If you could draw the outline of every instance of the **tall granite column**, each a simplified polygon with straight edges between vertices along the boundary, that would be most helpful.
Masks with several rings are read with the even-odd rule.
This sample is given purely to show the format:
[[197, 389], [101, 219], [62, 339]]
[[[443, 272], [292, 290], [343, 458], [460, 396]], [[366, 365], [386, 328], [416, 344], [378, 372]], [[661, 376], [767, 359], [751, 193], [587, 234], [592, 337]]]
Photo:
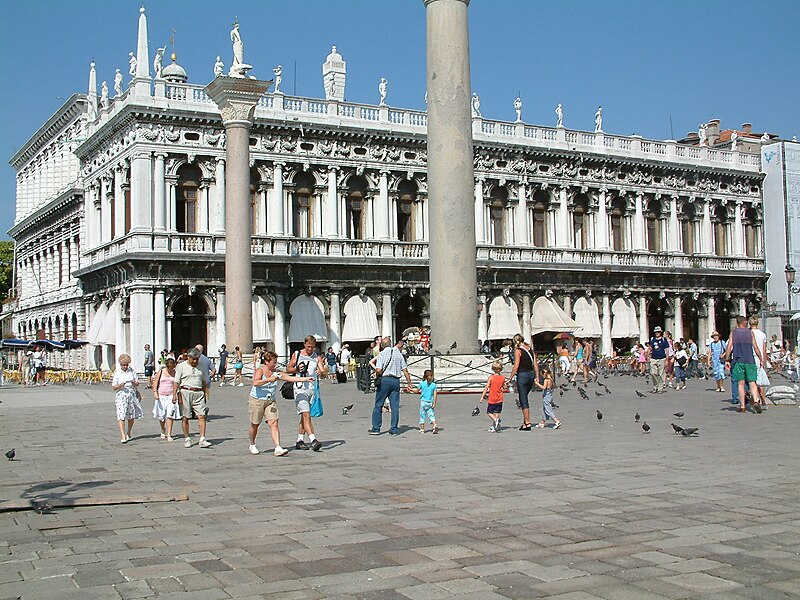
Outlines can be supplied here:
[[251, 223], [249, 147], [249, 138], [257, 102], [268, 90], [270, 82], [248, 79], [219, 76], [205, 88], [206, 94], [216, 103], [222, 114], [226, 137], [226, 161], [225, 192], [226, 209], [225, 218], [226, 242], [225, 271], [226, 324], [226, 342], [229, 347], [239, 346], [244, 355], [252, 352], [252, 286]]
[[431, 322], [433, 338], [432, 350], [447, 351], [455, 341], [459, 353], [478, 353], [478, 324], [473, 307], [477, 307], [477, 286], [472, 127], [468, 24], [468, 0], [423, 0], [426, 7], [427, 31], [427, 67], [428, 121], [427, 131], [430, 241], [429, 246], [429, 261], [431, 288]]

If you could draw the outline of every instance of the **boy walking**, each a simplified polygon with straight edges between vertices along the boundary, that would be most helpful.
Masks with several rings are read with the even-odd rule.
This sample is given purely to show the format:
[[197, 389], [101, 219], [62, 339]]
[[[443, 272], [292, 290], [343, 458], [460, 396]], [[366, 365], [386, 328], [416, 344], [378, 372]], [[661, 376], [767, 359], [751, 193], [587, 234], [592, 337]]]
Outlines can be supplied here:
[[493, 374], [489, 376], [480, 399], [480, 404], [487, 397], [487, 405], [486, 412], [488, 417], [493, 421], [488, 431], [492, 433], [500, 432], [501, 420], [500, 416], [502, 412], [503, 402], [503, 392], [506, 388], [506, 379], [500, 374], [503, 368], [501, 361], [497, 361], [492, 364]]

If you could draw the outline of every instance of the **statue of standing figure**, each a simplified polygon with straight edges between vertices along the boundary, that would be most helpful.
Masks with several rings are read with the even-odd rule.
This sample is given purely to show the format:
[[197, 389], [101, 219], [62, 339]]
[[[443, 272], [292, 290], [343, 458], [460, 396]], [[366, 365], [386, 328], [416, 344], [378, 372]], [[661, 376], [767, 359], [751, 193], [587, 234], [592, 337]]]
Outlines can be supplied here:
[[595, 133], [602, 133], [603, 129], [602, 128], [602, 106], [599, 106], [595, 114]]
[[154, 75], [155, 79], [162, 79], [162, 71], [163, 57], [167, 46], [158, 49], [155, 56], [153, 65], [154, 69]]
[[700, 124], [698, 132], [699, 140], [699, 146], [707, 146], [707, 124]]
[[123, 77], [121, 74], [120, 69], [116, 69], [114, 81], [114, 85], [115, 95], [119, 97], [122, 93]]
[[133, 52], [129, 52], [129, 73], [132, 79], [136, 77], [137, 65], [137, 60]]
[[109, 95], [109, 89], [107, 81], [103, 81], [101, 85], [101, 107], [107, 110], [110, 104]]
[[481, 117], [480, 108], [480, 99], [478, 93], [473, 91], [471, 103], [472, 109], [472, 117]]
[[282, 81], [282, 65], [279, 64], [276, 68], [273, 69], [274, 76], [274, 93], [279, 94], [283, 94], [280, 90], [280, 86]]
[[520, 97], [517, 97], [514, 101], [513, 105], [516, 113], [516, 122], [519, 122], [518, 123], [522, 121], [521, 116], [521, 111], [523, 104], [523, 103]]
[[388, 82], [386, 78], [381, 78], [378, 88], [380, 97], [379, 105], [383, 106], [387, 103], [385, 101], [387, 93], [387, 84]]
[[563, 128], [563, 112], [562, 105], [560, 102], [555, 109], [555, 113], [557, 116], [557, 123], [556, 127], [559, 128]]
[[739, 136], [737, 131], [733, 130], [731, 134], [731, 151], [737, 151], [738, 147], [738, 140]]
[[213, 70], [215, 78], [216, 77], [222, 76], [224, 71], [224, 64], [221, 60], [220, 56], [217, 55]]
[[233, 61], [229, 71], [229, 76], [240, 78], [244, 78], [247, 71], [251, 69], [251, 65], [245, 64], [243, 58], [244, 47], [239, 29], [239, 23], [237, 19], [230, 33], [230, 37], [233, 44]]

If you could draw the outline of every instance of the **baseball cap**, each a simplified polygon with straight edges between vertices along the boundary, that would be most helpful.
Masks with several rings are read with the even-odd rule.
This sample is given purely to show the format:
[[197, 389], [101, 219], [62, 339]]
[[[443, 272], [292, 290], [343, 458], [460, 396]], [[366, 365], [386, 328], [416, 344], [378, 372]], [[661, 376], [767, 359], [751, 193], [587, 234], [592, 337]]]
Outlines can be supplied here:
[[654, 332], [662, 332], [662, 328], [660, 326], [656, 326], [654, 329]]

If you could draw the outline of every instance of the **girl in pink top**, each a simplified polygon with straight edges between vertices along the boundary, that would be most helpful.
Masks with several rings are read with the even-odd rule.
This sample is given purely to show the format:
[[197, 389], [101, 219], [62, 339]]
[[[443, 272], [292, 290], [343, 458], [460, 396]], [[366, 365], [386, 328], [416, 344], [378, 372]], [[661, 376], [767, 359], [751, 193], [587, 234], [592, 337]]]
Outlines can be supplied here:
[[155, 379], [153, 386], [154, 401], [153, 417], [159, 419], [161, 430], [161, 439], [166, 439], [168, 442], [173, 440], [171, 434], [173, 419], [181, 419], [180, 406], [174, 394], [174, 381], [176, 361], [173, 357], [168, 357], [165, 362], [165, 366], [160, 369]]

